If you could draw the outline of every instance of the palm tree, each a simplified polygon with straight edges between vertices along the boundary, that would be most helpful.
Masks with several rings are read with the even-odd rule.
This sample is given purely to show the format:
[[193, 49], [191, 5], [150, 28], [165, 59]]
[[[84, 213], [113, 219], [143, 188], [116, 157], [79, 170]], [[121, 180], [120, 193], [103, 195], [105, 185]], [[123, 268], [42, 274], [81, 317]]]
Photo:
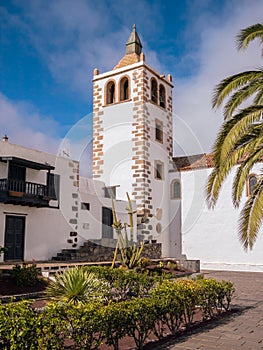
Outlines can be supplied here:
[[[235, 208], [240, 205], [241, 198], [246, 182], [247, 176], [255, 164], [263, 158], [263, 123], [262, 119], [263, 107], [263, 68], [242, 72], [226, 78], [219, 83], [215, 88], [212, 102], [213, 109], [219, 107], [226, 101], [223, 112], [225, 121], [220, 129], [213, 147], [215, 167], [209, 177], [206, 188], [208, 206], [214, 208], [218, 198], [220, 190], [224, 181], [234, 167], [238, 165], [235, 175], [232, 188], [232, 198]], [[254, 244], [263, 219], [263, 177], [261, 172], [260, 178], [255, 186], [251, 195], [245, 203], [241, 211], [239, 223], [239, 238], [245, 250], [252, 249]], [[237, 37], [237, 45], [238, 49], [246, 49], [250, 42], [258, 38], [263, 45], [263, 24], [256, 24], [240, 31]], [[252, 98], [252, 103], [242, 108], [244, 101], [247, 105]]]
[[47, 295], [54, 299], [63, 301], [67, 303], [77, 304], [86, 302], [92, 299], [97, 298], [102, 299], [105, 297], [108, 290], [108, 286], [106, 281], [99, 280], [93, 273], [88, 273], [85, 268], [86, 267], [78, 266], [56, 273], [54, 280], [50, 284], [47, 289]]

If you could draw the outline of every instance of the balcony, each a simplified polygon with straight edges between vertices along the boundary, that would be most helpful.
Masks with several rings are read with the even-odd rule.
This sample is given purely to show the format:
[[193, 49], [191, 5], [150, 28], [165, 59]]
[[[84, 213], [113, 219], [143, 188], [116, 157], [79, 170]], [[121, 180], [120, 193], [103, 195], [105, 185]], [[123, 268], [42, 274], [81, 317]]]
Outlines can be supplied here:
[[23, 205], [27, 206], [42, 207], [49, 207], [49, 200], [56, 200], [57, 198], [54, 187], [51, 187], [46, 185], [18, 180], [5, 178], [0, 180], [0, 202], [7, 204]]

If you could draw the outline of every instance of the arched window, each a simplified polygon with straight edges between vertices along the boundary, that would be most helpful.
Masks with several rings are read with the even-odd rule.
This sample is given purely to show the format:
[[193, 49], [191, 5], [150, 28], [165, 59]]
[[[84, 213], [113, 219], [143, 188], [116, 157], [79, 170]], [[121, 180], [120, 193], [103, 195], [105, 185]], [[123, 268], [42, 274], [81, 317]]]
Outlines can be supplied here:
[[252, 194], [255, 186], [257, 183], [257, 179], [256, 175], [250, 175], [247, 182], [247, 194], [248, 196]]
[[127, 77], [123, 77], [120, 82], [120, 101], [124, 101], [129, 99], [129, 81]]
[[156, 79], [152, 78], [151, 83], [151, 100], [152, 102], [157, 103], [157, 83]]
[[159, 105], [164, 108], [165, 108], [166, 102], [165, 91], [165, 87], [161, 84], [159, 88]]
[[181, 199], [181, 185], [180, 180], [176, 179], [172, 181], [171, 186], [171, 199]]
[[106, 87], [106, 104], [111, 104], [115, 102], [115, 82], [111, 81], [109, 82], [108, 83]]

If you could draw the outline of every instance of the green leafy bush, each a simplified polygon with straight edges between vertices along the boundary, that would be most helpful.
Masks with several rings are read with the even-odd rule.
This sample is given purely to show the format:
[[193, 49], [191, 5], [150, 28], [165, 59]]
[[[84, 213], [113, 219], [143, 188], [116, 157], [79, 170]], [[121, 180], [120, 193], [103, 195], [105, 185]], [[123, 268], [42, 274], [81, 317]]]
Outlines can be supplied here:
[[37, 314], [33, 311], [32, 306], [32, 302], [28, 301], [24, 301], [17, 303], [10, 303], [4, 306], [0, 304], [0, 348], [3, 349], [17, 350], [32, 349], [38, 349], [38, 339], [37, 330], [39, 326], [39, 318]]
[[234, 292], [233, 283], [228, 281], [224, 281], [220, 282], [214, 279], [200, 279], [196, 282], [199, 287], [199, 296], [200, 298], [199, 303], [201, 307], [204, 319], [213, 317], [217, 313], [227, 309], [228, 311], [232, 296]]
[[[11, 350], [29, 349], [44, 350], [58, 350], [63, 349], [66, 341], [72, 341], [72, 349], [97, 349], [104, 342], [115, 350], [119, 350], [119, 340], [128, 335], [133, 337], [137, 349], [142, 349], [148, 336], [152, 331], [160, 340], [164, 335], [164, 329], [168, 327], [172, 335], [183, 325], [189, 326], [193, 320], [193, 316], [196, 310], [201, 310], [204, 318], [209, 318], [214, 316], [216, 312], [229, 309], [232, 296], [234, 291], [233, 284], [227, 281], [217, 281], [213, 279], [200, 279], [196, 280], [184, 279], [186, 280], [162, 281], [142, 296], [116, 302], [111, 300], [107, 304], [91, 299], [87, 301], [67, 303], [63, 302], [50, 302], [43, 310], [33, 310], [31, 302], [25, 301], [0, 305], [0, 349]], [[111, 282], [113, 286], [116, 281], [122, 286], [127, 284], [126, 277], [131, 282], [134, 277], [134, 272], [123, 275], [124, 271], [113, 272], [113, 276]], [[102, 275], [110, 280], [107, 269], [96, 269]], [[92, 272], [97, 278], [96, 272]]]
[[177, 329], [178, 330], [181, 323], [184, 312], [184, 305], [182, 301], [183, 296], [181, 296], [176, 283], [169, 281], [165, 281], [157, 286], [151, 292], [150, 296], [151, 300], [152, 298], [154, 311], [156, 314], [156, 319], [159, 321], [155, 323], [154, 333], [159, 339], [163, 337], [164, 326], [167, 325], [172, 335], [174, 335]]
[[125, 302], [120, 302], [116, 303], [111, 301], [107, 306], [101, 309], [101, 317], [103, 320], [102, 331], [103, 329], [103, 336], [106, 341], [106, 345], [113, 346], [114, 350], [119, 350], [119, 340], [123, 338], [128, 332], [129, 322], [129, 318], [127, 314], [127, 310]]
[[88, 302], [90, 303], [76, 305], [73, 307], [69, 305], [65, 306], [66, 310], [66, 321], [69, 326], [70, 332], [70, 337], [74, 342], [76, 349], [96, 349], [102, 344], [103, 334], [103, 319], [101, 314], [101, 310], [103, 306], [99, 303], [95, 302]]
[[154, 328], [155, 322], [157, 321], [156, 314], [154, 311], [153, 306], [152, 300], [147, 298], [139, 299], [134, 299], [123, 303], [127, 317], [128, 327], [128, 335], [133, 338], [138, 349], [142, 349], [145, 342], [150, 333]]
[[134, 297], [142, 297], [148, 294], [150, 290], [154, 284], [156, 280], [152, 277], [148, 276], [147, 274], [143, 274], [139, 273], [134, 270], [129, 270], [125, 269], [117, 268], [112, 269], [108, 267], [94, 266], [90, 266], [85, 269], [90, 273], [94, 273], [97, 277], [101, 279], [105, 279], [109, 284], [111, 291], [113, 299], [121, 300], [125, 300]]
[[17, 264], [12, 268], [11, 273], [14, 279], [16, 285], [20, 286], [20, 287], [37, 285], [38, 279], [38, 271], [36, 265], [37, 264], [29, 264], [23, 263], [22, 266]]
[[38, 349], [45, 350], [59, 350], [63, 349], [65, 340], [65, 339], [70, 337], [70, 332], [67, 321], [67, 314], [68, 306], [67, 304], [55, 303], [50, 302], [43, 310], [39, 312], [39, 322], [37, 331], [38, 339]]

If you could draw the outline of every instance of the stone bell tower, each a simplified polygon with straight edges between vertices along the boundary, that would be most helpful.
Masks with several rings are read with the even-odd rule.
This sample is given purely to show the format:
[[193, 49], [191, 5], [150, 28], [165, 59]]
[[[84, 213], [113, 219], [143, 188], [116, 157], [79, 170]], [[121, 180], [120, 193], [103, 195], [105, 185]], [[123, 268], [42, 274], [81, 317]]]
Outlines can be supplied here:
[[98, 69], [94, 69], [93, 86], [93, 126], [94, 130], [93, 145], [93, 178], [104, 181], [107, 186], [118, 186], [118, 196], [123, 199], [127, 198], [124, 193], [128, 192], [137, 204], [140, 227], [138, 238], [142, 240], [156, 239], [163, 244], [163, 256], [173, 256], [177, 254], [174, 242], [177, 238], [175, 234], [171, 235], [171, 230], [169, 208], [170, 196], [169, 171], [172, 167], [173, 146], [172, 113], [172, 79], [170, 75], [166, 77], [146, 64], [141, 42], [136, 29], [135, 24], [126, 45], [126, 52], [117, 65], [110, 71], [99, 74]]

